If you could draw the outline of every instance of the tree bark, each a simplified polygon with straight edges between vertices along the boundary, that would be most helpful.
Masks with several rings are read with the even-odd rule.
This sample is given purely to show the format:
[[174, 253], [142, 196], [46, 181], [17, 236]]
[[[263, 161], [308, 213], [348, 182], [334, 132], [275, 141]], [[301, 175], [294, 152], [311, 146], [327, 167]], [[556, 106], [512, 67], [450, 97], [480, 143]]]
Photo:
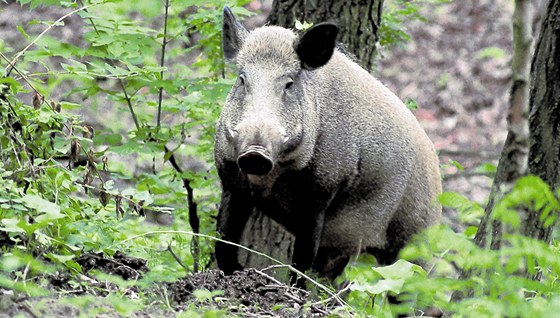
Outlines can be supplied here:
[[288, 28], [294, 28], [295, 21], [315, 23], [324, 22], [335, 22], [340, 28], [339, 40], [343, 43], [347, 50], [356, 56], [361, 65], [369, 71], [373, 71], [375, 67], [376, 47], [378, 40], [378, 32], [380, 25], [383, 0], [352, 0], [346, 1], [324, 0], [290, 0], [286, 1], [274, 1], [269, 18], [269, 22], [274, 25], [279, 25]]
[[[246, 226], [240, 243], [244, 246], [262, 253], [285, 264], [291, 264], [294, 243], [295, 241], [294, 236], [273, 220], [262, 213], [262, 211], [255, 209], [248, 221]], [[277, 264], [268, 258], [240, 249], [238, 257], [240, 264], [247, 268], [264, 268], [268, 266]], [[275, 268], [269, 272], [277, 278], [281, 280], [287, 281], [290, 273], [286, 268]]]
[[[275, 1], [268, 21], [273, 25], [278, 25], [293, 29], [295, 20], [318, 23], [328, 21], [335, 22], [342, 29], [339, 38], [349, 50], [359, 58], [363, 66], [371, 70], [374, 64], [375, 48], [378, 39], [377, 32], [380, 24], [382, 0], [353, 0], [348, 2], [329, 0], [306, 1], [300, 0], [292, 0], [288, 1]], [[291, 264], [294, 237], [282, 227], [259, 211], [255, 210], [247, 223], [240, 243], [243, 245], [272, 257], [286, 264]], [[263, 268], [276, 263], [267, 258], [240, 250], [239, 257], [239, 263], [245, 267]], [[286, 279], [289, 271], [276, 269], [271, 272], [279, 279]]]
[[[560, 0], [550, 0], [537, 44], [531, 68], [530, 112], [529, 119], [530, 134], [529, 155], [529, 172], [541, 178], [554, 190], [558, 189], [560, 184], [560, 55]], [[525, 235], [550, 243], [553, 226], [545, 228], [542, 223], [540, 216], [540, 211], [530, 211], [529, 216], [523, 230]]]

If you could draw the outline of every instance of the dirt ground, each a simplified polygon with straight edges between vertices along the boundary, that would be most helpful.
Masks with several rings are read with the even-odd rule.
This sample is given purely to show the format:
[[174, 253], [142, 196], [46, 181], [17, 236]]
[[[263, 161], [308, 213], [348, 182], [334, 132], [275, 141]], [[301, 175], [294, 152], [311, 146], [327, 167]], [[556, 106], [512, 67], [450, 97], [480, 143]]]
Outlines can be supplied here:
[[[444, 170], [444, 189], [464, 194], [468, 198], [483, 203], [488, 195], [491, 179], [478, 173], [475, 167], [488, 162], [496, 163], [505, 137], [505, 119], [510, 78], [509, 68], [511, 44], [511, 9], [509, 1], [475, 0], [471, 1], [458, 1], [423, 9], [427, 22], [409, 21], [404, 24], [412, 39], [403, 45], [383, 50], [376, 76], [403, 99], [413, 98], [420, 105], [415, 114], [439, 150], [442, 163], [447, 163], [451, 159], [460, 163], [466, 170], [462, 173], [452, 164]], [[243, 312], [250, 316], [265, 315], [281, 317], [324, 316], [329, 309], [319, 306], [302, 306], [309, 297], [307, 293], [280, 284], [261, 271], [249, 270], [227, 277], [217, 269], [184, 278], [155, 290], [165, 290], [170, 300], [171, 310], [181, 310], [197, 299], [192, 292], [198, 289], [221, 290], [212, 303], [217, 308], [227, 308], [233, 313]], [[80, 309], [70, 304], [60, 304], [53, 299], [17, 299], [7, 290], [0, 290], [0, 317], [9, 317], [19, 314], [25, 317], [52, 316], [59, 317], [83, 314]], [[95, 268], [119, 275], [125, 279], [136, 279], [148, 270], [145, 260], [132, 259], [120, 253], [110, 258], [95, 254], [87, 254], [79, 260], [86, 271]], [[20, 37], [10, 34], [15, 30], [7, 17], [21, 14], [18, 3], [0, 4], [0, 38], [7, 42]], [[50, 277], [52, 288], [78, 294], [89, 291], [76, 291], [64, 275]], [[173, 311], [155, 308], [135, 313], [132, 317], [173, 316]], [[459, 227], [456, 214], [446, 210], [446, 221]], [[97, 317], [118, 317], [109, 310]], [[50, 13], [43, 12], [42, 20], [50, 19]], [[266, 13], [269, 7], [261, 7]], [[138, 291], [130, 290], [131, 295]]]

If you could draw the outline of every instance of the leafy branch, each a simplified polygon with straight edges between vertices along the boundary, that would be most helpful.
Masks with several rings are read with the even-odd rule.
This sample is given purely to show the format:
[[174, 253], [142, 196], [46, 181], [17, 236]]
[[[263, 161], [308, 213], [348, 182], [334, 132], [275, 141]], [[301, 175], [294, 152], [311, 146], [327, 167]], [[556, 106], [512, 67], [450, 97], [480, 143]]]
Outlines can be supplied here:
[[96, 3], [84, 6], [82, 2], [82, 7], [75, 9], [59, 18], [55, 22], [50, 25], [42, 32], [31, 42], [15, 56], [9, 64], [8, 68], [6, 71], [6, 76], [10, 75], [13, 68], [16, 64], [19, 58], [32, 46], [42, 37], [55, 26], [56, 26], [65, 19], [76, 13], [81, 11], [85, 11], [89, 8], [96, 5], [103, 3], [104, 2]]
[[[197, 233], [200, 231], [200, 221], [197, 212], [197, 205], [194, 199], [194, 191], [191, 185], [191, 180], [183, 176], [183, 170], [178, 164], [174, 154], [165, 144], [164, 146], [164, 155], [169, 157], [169, 161], [177, 173], [182, 176], [183, 185], [187, 192], [187, 196], [189, 215], [189, 223], [194, 232]], [[162, 69], [160, 72], [160, 79], [163, 80], [165, 61], [165, 55], [167, 43], [167, 27], [170, 3], [166, 0], [165, 6], [164, 23], [164, 34], [162, 44], [160, 65]], [[132, 100], [128, 94], [123, 79], [119, 78], [118, 80], [124, 96], [125, 100], [130, 112], [137, 130], [140, 130], [140, 125], [132, 104]], [[194, 271], [198, 273], [199, 267], [199, 254], [200, 254], [198, 241], [195, 239], [192, 243], [192, 253], [194, 260]], [[158, 96], [157, 128], [160, 128], [163, 91], [163, 87], [160, 86]], [[93, 19], [89, 18], [91, 24], [98, 36], [101, 35]], [[113, 61], [109, 59], [106, 61], [114, 67], [115, 65]], [[154, 141], [154, 137], [148, 137], [148, 141]], [[80, 1], [83, 5], [82, 0]]]

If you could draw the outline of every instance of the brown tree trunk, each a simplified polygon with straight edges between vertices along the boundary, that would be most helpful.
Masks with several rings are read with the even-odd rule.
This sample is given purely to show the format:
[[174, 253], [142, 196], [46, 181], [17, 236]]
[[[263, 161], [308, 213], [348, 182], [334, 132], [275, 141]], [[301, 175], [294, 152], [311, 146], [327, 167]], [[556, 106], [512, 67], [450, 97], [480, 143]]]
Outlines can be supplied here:
[[[375, 46], [378, 39], [377, 35], [381, 14], [382, 0], [375, 0], [329, 1], [321, 0], [313, 1], [292, 0], [288, 1], [274, 1], [272, 11], [269, 17], [269, 22], [273, 25], [278, 25], [293, 29], [295, 19], [304, 22], [315, 22], [328, 21], [337, 23], [341, 30], [338, 40], [345, 44], [348, 50], [357, 56], [365, 67], [371, 71], [375, 55]], [[260, 211], [256, 210], [250, 218], [245, 229], [240, 244], [265, 254], [286, 264], [290, 264], [293, 250], [294, 237], [283, 228]], [[240, 250], [239, 255], [239, 262], [245, 267], [262, 268], [276, 263], [267, 258]], [[274, 270], [275, 276], [281, 279], [285, 279], [288, 272], [284, 270]]]
[[373, 71], [375, 67], [376, 45], [378, 41], [378, 32], [380, 25], [383, 0], [352, 0], [346, 1], [324, 0], [289, 0], [285, 1], [274, 1], [269, 18], [269, 22], [274, 25], [279, 25], [288, 28], [294, 28], [295, 21], [315, 23], [324, 22], [334, 22], [340, 27], [339, 41], [344, 44], [347, 50], [356, 56], [362, 66], [369, 71]]
[[[560, 33], [560, 0], [550, 0], [545, 18], [542, 25], [540, 35], [536, 45], [534, 58], [531, 67], [530, 113], [529, 118], [530, 135], [529, 154], [529, 172], [543, 179], [553, 190], [559, 188], [560, 184]], [[531, 211], [524, 228], [524, 234], [550, 243], [553, 226], [545, 228], [542, 223], [539, 211]]]
[[[285, 264], [291, 264], [293, 250], [293, 246], [295, 241], [294, 236], [273, 220], [266, 216], [259, 210], [255, 209], [248, 221], [243, 234], [240, 244], [254, 250], [262, 253]], [[278, 265], [268, 258], [240, 249], [238, 258], [240, 264], [247, 268], [264, 268], [270, 265]], [[277, 268], [269, 272], [279, 279], [287, 281], [290, 272], [284, 268]]]

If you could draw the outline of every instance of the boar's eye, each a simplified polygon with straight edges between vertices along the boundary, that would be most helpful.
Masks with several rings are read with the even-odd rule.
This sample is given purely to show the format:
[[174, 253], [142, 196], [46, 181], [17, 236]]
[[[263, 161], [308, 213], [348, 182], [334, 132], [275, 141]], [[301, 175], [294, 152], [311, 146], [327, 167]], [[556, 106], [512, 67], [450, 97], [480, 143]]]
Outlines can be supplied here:
[[240, 74], [239, 75], [239, 81], [241, 85], [245, 85], [245, 83], [246, 79], [244, 74], [242, 73]]
[[289, 79], [287, 83], [286, 81], [285, 88], [287, 90], [288, 90], [293, 86], [294, 82], [293, 80]]

